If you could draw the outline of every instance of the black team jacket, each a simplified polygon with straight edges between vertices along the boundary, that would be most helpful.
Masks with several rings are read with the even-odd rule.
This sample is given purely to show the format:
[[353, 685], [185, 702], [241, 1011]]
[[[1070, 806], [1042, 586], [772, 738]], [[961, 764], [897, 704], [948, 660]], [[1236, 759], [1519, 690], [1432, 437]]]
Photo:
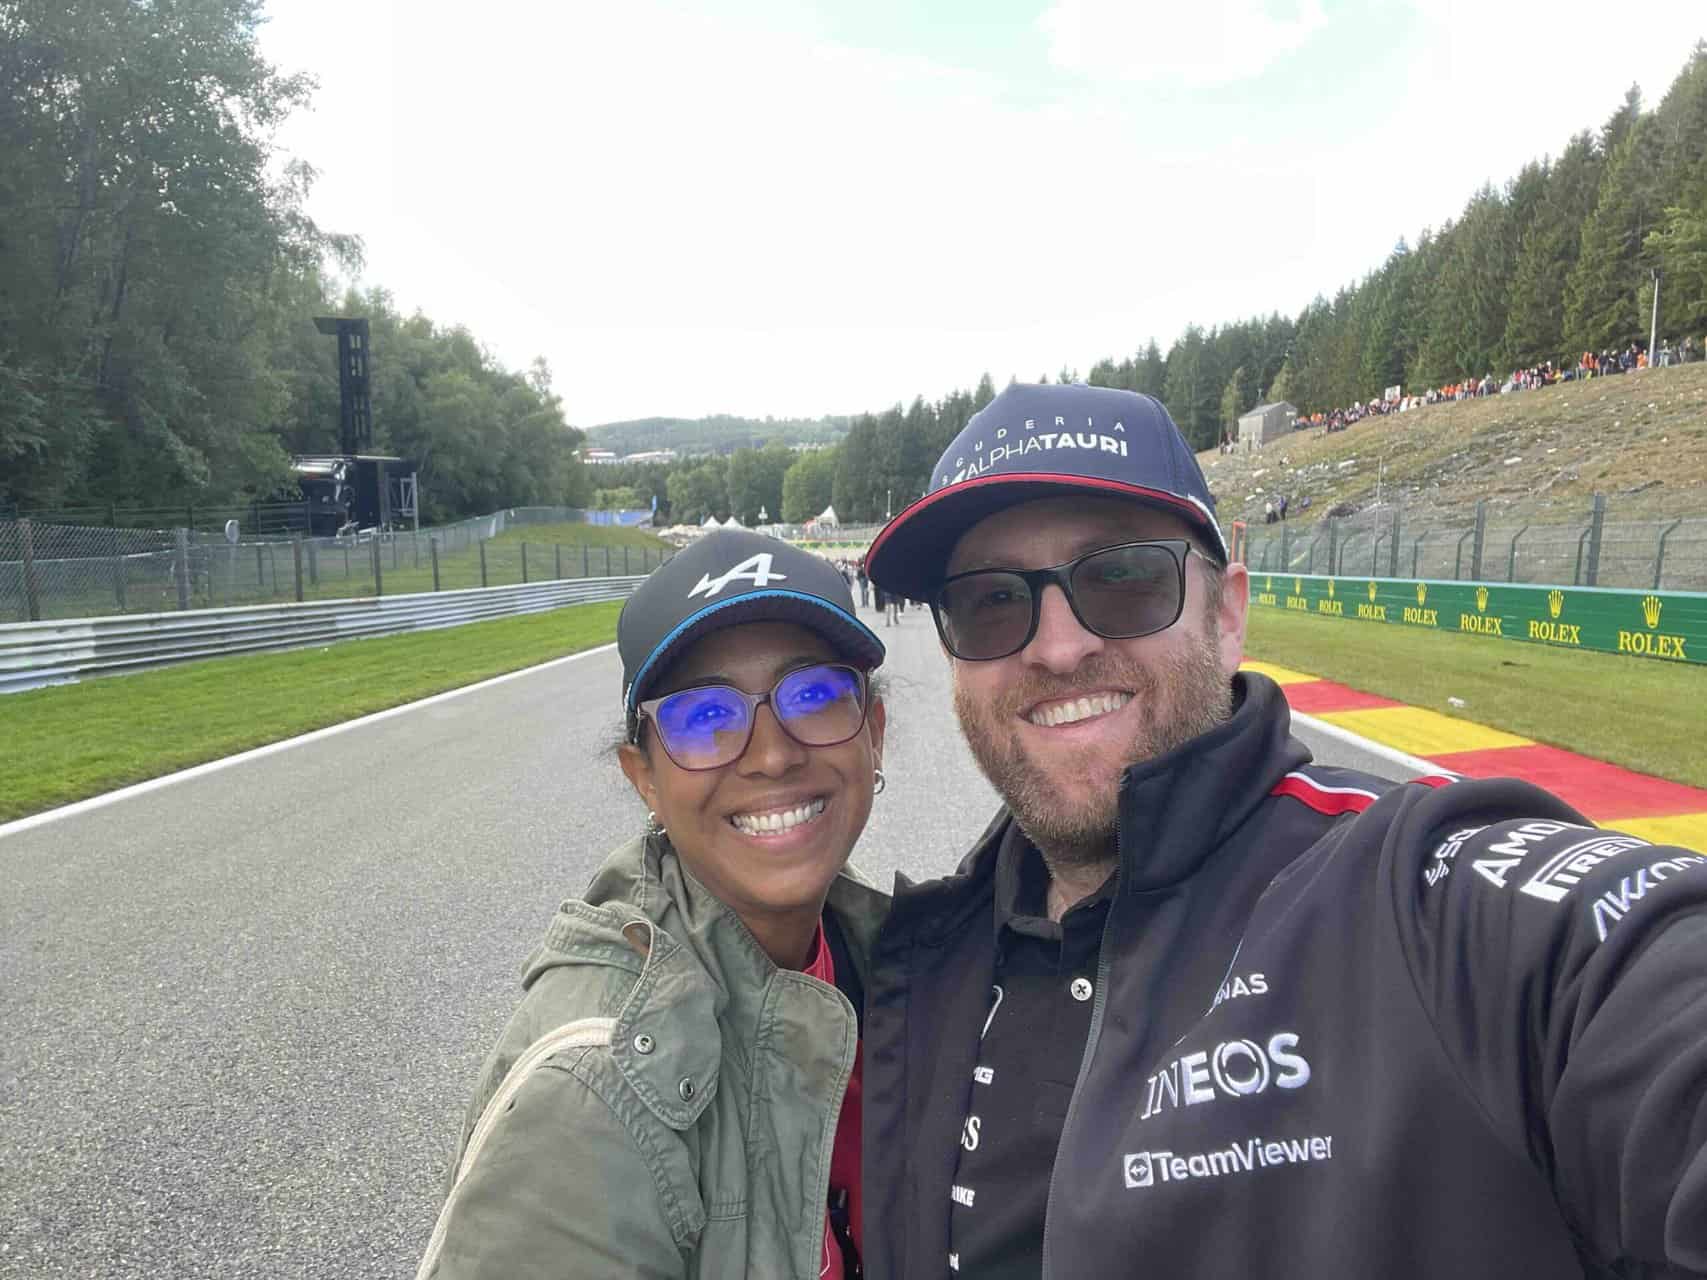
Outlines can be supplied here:
[[[1707, 857], [1597, 829], [1554, 796], [1515, 780], [1394, 783], [1310, 763], [1277, 685], [1241, 674], [1232, 720], [1168, 756], [1127, 770], [1120, 795], [1118, 880], [1103, 934], [1091, 1027], [1053, 1168], [1044, 1244], [1044, 1275], [1061, 1280], [1106, 1276], [1492, 1278], [1707, 1275]], [[867, 1004], [864, 1082], [866, 1274], [881, 1280], [945, 1276], [951, 1187], [993, 970], [992, 882], [996, 851], [1011, 819], [1002, 812], [952, 877], [899, 888], [875, 954]]]

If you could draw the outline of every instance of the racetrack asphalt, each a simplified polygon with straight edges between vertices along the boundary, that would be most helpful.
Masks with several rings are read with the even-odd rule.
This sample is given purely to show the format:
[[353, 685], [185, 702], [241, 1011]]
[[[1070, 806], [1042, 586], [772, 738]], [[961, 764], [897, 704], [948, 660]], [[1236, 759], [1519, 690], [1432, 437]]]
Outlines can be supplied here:
[[[481, 1059], [517, 1000], [519, 970], [560, 899], [579, 891], [604, 854], [638, 831], [644, 816], [609, 750], [620, 732], [618, 656], [608, 649], [0, 838], [0, 1277], [393, 1277], [412, 1274], [431, 1230], [442, 1175]], [[916, 879], [950, 871], [997, 803], [953, 725], [946, 670], [926, 614], [909, 610], [898, 628], [876, 630], [890, 646], [888, 781], [855, 859], [884, 885], [898, 869]], [[1317, 758], [1397, 778], [1416, 771], [1304, 727]]]

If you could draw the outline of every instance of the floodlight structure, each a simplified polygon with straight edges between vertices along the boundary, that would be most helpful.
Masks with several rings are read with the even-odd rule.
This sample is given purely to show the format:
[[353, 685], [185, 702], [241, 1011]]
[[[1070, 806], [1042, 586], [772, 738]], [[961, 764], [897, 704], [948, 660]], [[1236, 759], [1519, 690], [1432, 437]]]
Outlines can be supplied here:
[[373, 434], [371, 406], [369, 395], [369, 322], [367, 318], [317, 317], [314, 322], [319, 333], [337, 336], [340, 398], [340, 420], [339, 431], [340, 453], [355, 456], [372, 443]]

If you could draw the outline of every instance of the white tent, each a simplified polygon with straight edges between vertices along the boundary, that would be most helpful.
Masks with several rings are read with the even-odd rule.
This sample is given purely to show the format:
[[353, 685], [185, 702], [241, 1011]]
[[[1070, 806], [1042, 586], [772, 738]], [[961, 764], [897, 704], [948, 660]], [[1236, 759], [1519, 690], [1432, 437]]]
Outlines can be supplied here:
[[832, 505], [830, 505], [810, 522], [816, 525], [834, 527], [839, 527], [839, 518]]
[[713, 514], [708, 514], [701, 526], [703, 528], [715, 528], [722, 527]]
[[724, 522], [722, 527], [727, 528], [745, 528], [739, 520], [737, 516], [732, 513], [730, 517]]

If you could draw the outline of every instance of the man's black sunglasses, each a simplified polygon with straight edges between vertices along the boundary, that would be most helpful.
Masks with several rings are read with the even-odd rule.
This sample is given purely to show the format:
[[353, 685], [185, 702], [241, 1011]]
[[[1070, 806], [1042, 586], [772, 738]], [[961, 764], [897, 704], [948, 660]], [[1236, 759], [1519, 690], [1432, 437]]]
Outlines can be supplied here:
[[1019, 652], [1032, 641], [1038, 626], [1043, 589], [1051, 583], [1060, 587], [1080, 625], [1104, 638], [1133, 639], [1165, 630], [1179, 620], [1184, 608], [1187, 558], [1192, 553], [1210, 559], [1184, 538], [1132, 542], [1098, 549], [1059, 565], [1036, 569], [981, 569], [948, 577], [929, 600], [942, 642], [955, 658], [975, 661], [994, 660]]

